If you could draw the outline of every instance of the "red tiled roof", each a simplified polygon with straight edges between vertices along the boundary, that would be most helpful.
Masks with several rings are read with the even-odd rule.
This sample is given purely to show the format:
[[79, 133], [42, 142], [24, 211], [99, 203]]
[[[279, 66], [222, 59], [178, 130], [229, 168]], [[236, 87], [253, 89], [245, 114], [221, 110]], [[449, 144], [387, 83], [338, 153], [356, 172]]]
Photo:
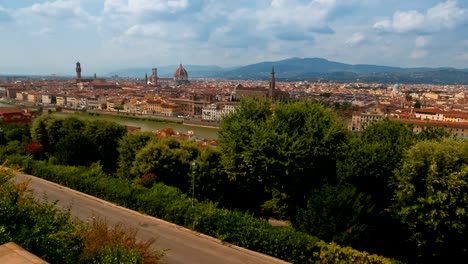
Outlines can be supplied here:
[[22, 113], [22, 110], [20, 108], [16, 107], [0, 107], [0, 115], [5, 114]]
[[439, 121], [429, 120], [409, 119], [400, 119], [399, 121], [416, 125], [425, 126], [441, 127], [446, 128], [459, 128], [468, 129], [468, 123], [464, 122], [455, 122]]

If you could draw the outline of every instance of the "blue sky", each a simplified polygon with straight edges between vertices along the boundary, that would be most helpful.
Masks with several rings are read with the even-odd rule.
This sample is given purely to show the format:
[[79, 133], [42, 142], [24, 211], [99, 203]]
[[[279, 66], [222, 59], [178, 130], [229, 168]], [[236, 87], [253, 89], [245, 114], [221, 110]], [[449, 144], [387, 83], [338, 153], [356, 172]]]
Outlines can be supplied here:
[[81, 61], [84, 75], [103, 74], [116, 69], [135, 67], [149, 67], [182, 63], [189, 64], [232, 66], [296, 57], [319, 57], [342, 62], [356, 64], [361, 63], [408, 67], [423, 66], [435, 67], [446, 66], [468, 69], [468, 0], [241, 0], [38, 0], [0, 0], [0, 73], [73, 74], [75, 61]]

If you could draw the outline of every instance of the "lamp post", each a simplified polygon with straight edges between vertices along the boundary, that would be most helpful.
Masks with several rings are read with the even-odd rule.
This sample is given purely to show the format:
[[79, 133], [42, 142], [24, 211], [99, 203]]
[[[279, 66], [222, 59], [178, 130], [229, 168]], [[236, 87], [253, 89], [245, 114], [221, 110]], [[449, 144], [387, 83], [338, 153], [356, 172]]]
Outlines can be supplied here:
[[192, 208], [194, 204], [195, 192], [195, 172], [197, 168], [197, 165], [195, 161], [192, 161], [191, 165], [192, 173]]

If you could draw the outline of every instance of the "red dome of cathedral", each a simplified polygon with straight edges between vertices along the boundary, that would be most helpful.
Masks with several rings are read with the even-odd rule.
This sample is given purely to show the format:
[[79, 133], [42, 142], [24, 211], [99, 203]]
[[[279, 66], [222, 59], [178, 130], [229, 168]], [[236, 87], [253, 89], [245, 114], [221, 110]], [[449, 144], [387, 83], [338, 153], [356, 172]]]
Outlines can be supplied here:
[[187, 80], [188, 78], [188, 74], [184, 67], [183, 67], [181, 63], [178, 68], [176, 70], [174, 74], [174, 78], [177, 80]]

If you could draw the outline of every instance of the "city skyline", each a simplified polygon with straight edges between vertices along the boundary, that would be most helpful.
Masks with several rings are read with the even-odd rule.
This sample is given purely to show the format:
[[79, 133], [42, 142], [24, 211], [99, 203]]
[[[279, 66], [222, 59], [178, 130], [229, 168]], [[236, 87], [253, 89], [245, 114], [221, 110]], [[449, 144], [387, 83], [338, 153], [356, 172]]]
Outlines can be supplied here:
[[127, 0], [22, 1], [6, 0], [0, 3], [0, 47], [3, 51], [0, 63], [0, 74], [74, 74], [73, 64], [78, 61], [85, 62], [87, 75], [94, 73], [104, 74], [121, 68], [183, 64], [237, 66], [264, 61], [278, 60], [293, 57], [318, 57], [351, 64], [373, 64], [403, 67], [445, 67], [468, 68], [468, 2], [459, 0], [436, 1], [372, 0], [319, 0], [227, 1], [205, 0]]

